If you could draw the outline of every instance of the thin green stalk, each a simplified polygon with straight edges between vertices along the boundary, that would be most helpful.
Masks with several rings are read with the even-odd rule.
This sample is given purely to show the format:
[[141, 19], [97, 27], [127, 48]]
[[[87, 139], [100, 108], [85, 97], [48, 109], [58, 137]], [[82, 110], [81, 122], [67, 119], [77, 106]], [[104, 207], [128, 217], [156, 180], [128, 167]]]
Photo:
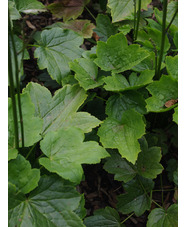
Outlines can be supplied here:
[[[12, 46], [12, 48], [14, 57], [15, 69], [15, 75], [17, 91], [18, 108], [19, 113], [20, 127], [21, 131], [22, 147], [24, 147], [24, 131], [23, 120], [21, 104], [20, 93], [20, 87], [19, 78], [18, 63], [16, 50], [15, 45], [15, 43], [12, 30], [10, 26], [9, 32]], [[10, 22], [10, 15], [8, 15], [9, 19]]]
[[152, 202], [160, 208], [164, 209], [164, 208], [152, 199]]
[[96, 22], [96, 18], [95, 17], [87, 7], [85, 5], [85, 8], [89, 13]]
[[178, 7], [174, 14], [169, 24], [166, 29], [166, 33], [167, 33], [175, 18], [178, 12]]
[[141, 12], [141, 0], [139, 0], [138, 5], [137, 19], [136, 26], [135, 36], [134, 40], [136, 41], [137, 39], [139, 27], [139, 24]]
[[17, 111], [16, 106], [15, 92], [14, 87], [13, 75], [12, 70], [11, 53], [9, 46], [10, 48], [10, 39], [9, 39], [8, 56], [8, 74], [10, 86], [10, 92], [12, 104], [13, 121], [14, 125], [15, 144], [15, 146], [18, 150], [19, 146], [19, 143], [18, 128]]
[[163, 184], [162, 175], [160, 175], [160, 182], [162, 191], [161, 193], [162, 203], [163, 208], [164, 206], [164, 195]]
[[161, 75], [160, 76], [161, 66], [162, 60], [163, 58], [164, 48], [166, 33], [166, 25], [167, 9], [167, 0], [163, 0], [163, 17], [162, 30], [161, 45], [159, 60], [158, 65], [157, 73], [156, 78], [159, 79]]
[[134, 212], [132, 213], [125, 219], [120, 223], [123, 224], [125, 222], [134, 215]]
[[26, 157], [27, 160], [28, 158], [36, 146], [37, 144], [36, 142], [32, 147], [28, 153]]
[[133, 36], [133, 41], [135, 41], [135, 37], [136, 25], [136, 0], [133, 0], [134, 6], [134, 23]]

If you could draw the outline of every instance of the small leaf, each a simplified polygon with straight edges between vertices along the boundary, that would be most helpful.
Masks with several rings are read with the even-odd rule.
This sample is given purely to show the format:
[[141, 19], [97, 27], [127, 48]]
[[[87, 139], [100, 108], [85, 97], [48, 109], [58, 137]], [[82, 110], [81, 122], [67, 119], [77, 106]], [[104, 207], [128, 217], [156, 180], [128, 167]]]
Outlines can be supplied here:
[[115, 180], [127, 182], [133, 179], [136, 175], [136, 170], [134, 166], [135, 165], [133, 165], [125, 159], [121, 158], [121, 156], [115, 152], [112, 152], [111, 155], [111, 157], [107, 159], [106, 163], [104, 165], [104, 169], [108, 172], [116, 175], [114, 177]]
[[177, 227], [178, 225], [178, 205], [176, 204], [172, 204], [167, 210], [167, 211], [161, 208], [157, 208], [152, 210], [148, 217], [147, 226], [148, 227]]
[[9, 227], [26, 227], [37, 226], [54, 227], [58, 226], [75, 227], [85, 227], [82, 222], [82, 221], [73, 211], [78, 208], [81, 197], [72, 184], [56, 176], [43, 176], [40, 180], [39, 185], [27, 198], [21, 193], [16, 191], [14, 185], [9, 184]]
[[103, 147], [99, 146], [97, 142], [90, 141], [88, 142], [83, 142], [84, 136], [81, 130], [76, 128], [70, 128], [66, 130], [63, 128], [56, 132], [49, 132], [44, 138], [41, 142], [41, 149], [48, 158], [41, 158], [39, 161], [41, 165], [42, 165], [51, 172], [55, 172], [62, 177], [76, 183], [80, 183], [82, 177], [83, 171], [81, 164], [94, 164], [99, 163], [102, 158], [109, 156], [105, 149]]
[[166, 75], [163, 75], [160, 79], [159, 81], [155, 81], [149, 85], [147, 87], [148, 91], [152, 94], [152, 97], [151, 97], [146, 100], [147, 106], [146, 106], [148, 111], [151, 112], [162, 112], [167, 111], [173, 108], [174, 108], [175, 105], [173, 105], [169, 107], [165, 107], [166, 102], [173, 99], [174, 100], [176, 100], [178, 97], [178, 82], [171, 77]]
[[85, 6], [89, 3], [90, 0], [59, 0], [59, 2], [48, 5], [48, 8], [52, 13], [55, 17], [59, 18], [63, 18], [63, 21], [66, 21], [71, 19], [75, 19], [82, 14], [83, 11]]
[[128, 45], [126, 37], [121, 33], [115, 35], [110, 37], [107, 42], [107, 43], [100, 41], [98, 42], [97, 49], [97, 58], [95, 62], [102, 70], [107, 71], [111, 71], [111, 69], [114, 73], [118, 73], [123, 72], [130, 69], [134, 66], [138, 64], [143, 60], [149, 56], [149, 53], [141, 48], [140, 47], [140, 46], [136, 44]]
[[[154, 186], [154, 182], [150, 179], [147, 179], [139, 177], [139, 178], [133, 180], [129, 182], [124, 184], [124, 186], [123, 186], [126, 192], [125, 194], [122, 194], [117, 197], [118, 202], [117, 204], [117, 208], [121, 213], [126, 214], [133, 212], [137, 215], [135, 216], [141, 216], [145, 211], [150, 209], [151, 203], [151, 201], [149, 196], [147, 193], [151, 192]], [[145, 188], [145, 192], [144, 190]]]
[[[115, 22], [124, 20], [129, 19], [133, 20], [134, 5], [133, 1], [129, 0], [108, 0], [108, 6], [111, 10], [112, 20], [112, 22]], [[151, 3], [151, 0], [143, 0], [142, 3], [141, 8], [143, 9], [147, 9], [147, 5]], [[138, 6], [138, 1], [137, 3], [137, 8]]]
[[162, 165], [159, 163], [161, 159], [161, 148], [159, 147], [152, 147], [148, 148], [148, 145], [145, 139], [144, 138], [140, 140], [140, 141], [142, 152], [139, 153], [138, 158], [136, 165], [137, 165], [137, 170], [139, 174], [140, 175], [146, 178], [150, 178], [153, 179], [157, 177], [157, 175], [161, 173], [163, 169]]
[[103, 79], [106, 84], [104, 87], [106, 90], [111, 91], [121, 91], [138, 89], [152, 82], [152, 78], [154, 77], [154, 71], [150, 70], [145, 70], [139, 75], [141, 76], [137, 76], [137, 74], [133, 72], [134, 73], [131, 73], [129, 77], [129, 82], [123, 75], [119, 74], [114, 74], [110, 77], [106, 77]]
[[38, 43], [39, 47], [37, 48], [36, 49], [34, 54], [35, 58], [38, 58], [38, 65], [40, 69], [44, 69], [47, 68], [48, 72], [53, 79], [55, 79], [60, 85], [62, 79], [69, 74], [70, 70], [68, 63], [73, 60], [80, 57], [83, 51], [83, 50], [78, 47], [83, 43], [83, 38], [76, 33], [70, 30], [58, 28], [53, 28], [51, 29], [42, 31], [40, 36], [41, 38], [40, 42]]
[[146, 112], [145, 106], [146, 104], [144, 99], [141, 94], [135, 91], [127, 91], [122, 94], [118, 94], [114, 95], [111, 96], [106, 103], [106, 114], [110, 117], [114, 118], [115, 119], [121, 120], [122, 116], [125, 111], [130, 109], [134, 109], [138, 112], [142, 114], [145, 114]]
[[38, 169], [31, 169], [31, 166], [29, 162], [23, 156], [19, 155], [18, 155], [16, 159], [10, 161], [8, 165], [8, 178], [9, 182], [10, 182], [16, 186], [18, 190], [25, 194], [29, 193], [31, 191], [38, 186], [38, 184], [40, 177], [40, 170]]
[[93, 33], [93, 28], [94, 30], [95, 26], [90, 20], [73, 20], [71, 21], [70, 21], [65, 22], [67, 23], [57, 22], [49, 26], [46, 27], [48, 28], [52, 28], [57, 27], [65, 29], [70, 29], [76, 32], [80, 35], [85, 38], [91, 38]]
[[86, 90], [101, 86], [103, 83], [102, 78], [97, 78], [98, 72], [98, 68], [92, 60], [83, 58], [81, 58], [74, 61], [75, 62], [70, 62], [69, 65], [71, 69], [72, 70], [76, 73], [75, 76], [75, 77], [79, 82], [80, 86], [84, 88]]
[[44, 87], [36, 83], [29, 83], [24, 91], [25, 93], [28, 92], [36, 108], [35, 114], [43, 119], [44, 121], [42, 134], [45, 134], [50, 131], [55, 131], [61, 128], [76, 127], [81, 129], [85, 132], [91, 132], [92, 128], [96, 127], [101, 123], [98, 119], [86, 112], [76, 112], [83, 103], [87, 97], [86, 92], [77, 85], [66, 85], [62, 88], [56, 91], [56, 92], [52, 98], [50, 91]]
[[102, 41], [107, 41], [107, 40], [111, 35], [115, 35], [117, 32], [117, 27], [114, 26], [111, 22], [110, 18], [106, 15], [102, 14], [98, 14], [97, 18], [96, 19], [96, 28], [94, 30], [99, 37], [99, 40]]
[[107, 208], [97, 210], [94, 212], [94, 216], [87, 217], [84, 221], [84, 223], [86, 226], [87, 227], [99, 227], [97, 226], [104, 227], [109, 227], [107, 226], [116, 227], [123, 227], [122, 223], [121, 225], [120, 222], [120, 217], [117, 211], [114, 209], [110, 207], [105, 207]]
[[142, 115], [138, 113], [132, 109], [128, 110], [126, 110], [123, 114], [122, 118], [120, 121], [110, 117], [107, 118], [101, 126], [98, 131], [98, 135], [100, 138], [101, 143], [102, 143], [105, 148], [114, 148], [118, 149], [122, 157], [126, 158], [126, 159], [134, 164], [136, 162], [138, 154], [141, 150], [138, 141], [139, 137], [140, 138], [144, 135], [145, 131], [145, 125], [142, 118]]
[[8, 7], [11, 21], [12, 20], [18, 20], [22, 17], [21, 16], [18, 10], [16, 9], [15, 2], [11, 1], [8, 1]]
[[[34, 104], [33, 104], [29, 95], [25, 93], [21, 94], [21, 103], [23, 120], [24, 136], [24, 143], [25, 147], [28, 147], [32, 145], [41, 139], [41, 135], [40, 134], [42, 131], [43, 124], [43, 120], [41, 118], [34, 116], [35, 110]], [[9, 128], [8, 126], [9, 140], [9, 149], [14, 148], [15, 148], [14, 139], [15, 135], [14, 134], [13, 113], [12, 115], [12, 102], [10, 98], [9, 97], [8, 116], [8, 122]], [[22, 145], [22, 141], [20, 125], [20, 121], [18, 107], [17, 105], [18, 120], [19, 128], [19, 140], [20, 148]], [[16, 98], [16, 103], [18, 103], [17, 99], [17, 95]]]
[[37, 14], [39, 12], [45, 12], [46, 10], [44, 5], [40, 2], [36, 0], [14, 0], [15, 4], [16, 4], [16, 8], [21, 12], [25, 13], [26, 14]]
[[178, 55], [177, 55], [173, 57], [171, 56], [167, 56], [166, 59], [166, 67], [169, 74], [170, 75], [175, 79], [178, 80]]
[[174, 108], [173, 121], [177, 123], [178, 125], [178, 107]]

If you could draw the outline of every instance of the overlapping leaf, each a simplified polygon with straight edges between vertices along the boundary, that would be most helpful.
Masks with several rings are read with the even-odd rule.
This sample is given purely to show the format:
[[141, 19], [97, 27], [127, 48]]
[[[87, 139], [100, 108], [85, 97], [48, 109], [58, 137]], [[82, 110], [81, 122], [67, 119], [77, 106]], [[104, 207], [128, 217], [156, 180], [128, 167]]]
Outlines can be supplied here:
[[102, 14], [98, 14], [97, 18], [96, 19], [96, 28], [94, 30], [99, 37], [99, 40], [102, 41], [107, 41], [107, 40], [111, 35], [115, 35], [117, 32], [117, 27], [114, 26], [111, 22], [110, 18], [106, 15]]
[[154, 147], [148, 148], [148, 145], [145, 139], [145, 138], [141, 139], [140, 140], [141, 150], [143, 150], [139, 153], [137, 161], [135, 165], [133, 165], [119, 155], [118, 153], [114, 152], [111, 153], [111, 157], [108, 158], [104, 166], [104, 169], [110, 173], [115, 174], [114, 179], [117, 180], [127, 182], [133, 179], [136, 175], [137, 174], [142, 176], [146, 178], [152, 178], [152, 179], [157, 177], [157, 175], [161, 173], [163, 168], [161, 164], [159, 163], [161, 159], [161, 152], [159, 147]]
[[93, 33], [93, 28], [94, 30], [95, 26], [90, 20], [70, 20], [72, 21], [68, 21], [64, 23], [60, 22], [57, 22], [49, 26], [46, 27], [48, 28], [52, 28], [57, 27], [65, 29], [70, 29], [76, 32], [80, 35], [84, 37], [85, 38], [91, 38]]
[[83, 50], [78, 47], [83, 43], [83, 38], [79, 35], [71, 30], [64, 29], [60, 28], [51, 28], [53, 29], [41, 31], [40, 40], [38, 44], [40, 46], [36, 49], [34, 54], [35, 58], [38, 58], [38, 65], [40, 69], [44, 69], [47, 68], [48, 72], [53, 79], [55, 79], [60, 85], [62, 79], [69, 74], [70, 70], [68, 64], [69, 62], [74, 60], [75, 59], [80, 57], [83, 51]]
[[120, 121], [125, 111], [130, 109], [134, 109], [138, 112], [142, 114], [145, 114], [146, 112], [145, 105], [146, 105], [145, 101], [143, 97], [139, 92], [133, 91], [127, 91], [122, 94], [116, 94], [111, 96], [106, 103], [106, 114], [110, 117], [116, 119]]
[[78, 59], [73, 62], [69, 63], [71, 70], [73, 70], [76, 74], [75, 73], [75, 77], [79, 82], [80, 86], [84, 88], [85, 90], [92, 89], [96, 87], [98, 87], [103, 84], [103, 82], [102, 77], [98, 78], [98, 68], [94, 62], [92, 60], [84, 58], [79, 58], [81, 59]]
[[178, 108], [177, 106], [174, 110], [173, 119], [173, 121], [177, 123], [178, 125]]
[[[115, 22], [124, 20], [129, 19], [133, 19], [134, 6], [134, 2], [130, 0], [108, 0], [108, 5], [111, 10], [112, 20], [112, 22]], [[151, 0], [143, 0], [142, 3], [141, 8], [143, 9], [147, 9], [147, 5], [151, 3]], [[138, 6], [138, 1], [137, 4]]]
[[[28, 94], [24, 93], [25, 94], [21, 94], [21, 102], [23, 119], [24, 137], [24, 145], [27, 147], [33, 145], [33, 144], [41, 139], [41, 135], [40, 134], [42, 131], [43, 124], [43, 120], [37, 116], [38, 117], [34, 116], [35, 112], [35, 108], [33, 103], [32, 103], [31, 99]], [[8, 110], [8, 121], [9, 145], [9, 149], [14, 148], [15, 148], [14, 139], [15, 135], [14, 134], [14, 127], [13, 120], [12, 107], [12, 103], [11, 99], [9, 99]], [[20, 146], [22, 146], [22, 142], [20, 126], [20, 121], [18, 108], [17, 106], [19, 133], [19, 142]], [[17, 97], [16, 95], [16, 99], [17, 101]]]
[[59, 129], [62, 127], [68, 128], [69, 127], [74, 127], [81, 128], [85, 132], [91, 132], [92, 128], [96, 127], [101, 123], [98, 119], [86, 112], [76, 112], [83, 103], [87, 97], [86, 92], [77, 85], [72, 85], [74, 86], [67, 85], [57, 91], [53, 97], [48, 89], [38, 84], [34, 83], [29, 83], [24, 91], [25, 93], [28, 92], [31, 97], [33, 103], [34, 103], [36, 110], [36, 115], [42, 118], [44, 122], [43, 129], [43, 135], [50, 131], [54, 131]]
[[148, 216], [147, 227], [177, 227], [178, 225], [178, 206], [177, 204], [173, 204], [166, 210], [165, 210], [161, 208], [157, 208], [151, 211], [150, 215]]
[[152, 79], [154, 75], [154, 71], [150, 70], [145, 70], [139, 75], [141, 76], [137, 76], [137, 74], [133, 72], [134, 73], [131, 73], [128, 81], [123, 75], [119, 74], [114, 74], [110, 77], [106, 77], [103, 79], [106, 84], [104, 87], [106, 90], [110, 91], [114, 91], [119, 92], [127, 90], [134, 90], [142, 87], [152, 82]]
[[42, 165], [51, 172], [55, 172], [62, 177], [76, 183], [80, 183], [82, 177], [83, 171], [81, 164], [87, 163], [88, 164], [92, 164], [99, 163], [101, 159], [110, 156], [103, 147], [99, 146], [97, 142], [91, 141], [87, 142], [83, 142], [84, 138], [84, 133], [79, 129], [75, 128], [63, 129], [63, 128], [55, 132], [49, 132], [44, 138], [41, 142], [41, 149], [48, 158], [41, 158], [39, 161], [41, 165]]
[[90, 0], [59, 0], [59, 2], [51, 3], [53, 4], [48, 5], [48, 9], [57, 17], [59, 18], [63, 18], [64, 21], [66, 21], [72, 18], [72, 19], [76, 19], [79, 15], [81, 15], [83, 11], [85, 6], [89, 3]]
[[84, 221], [84, 223], [86, 226], [87, 227], [99, 227], [97, 226], [106, 227], [110, 226], [115, 227], [124, 227], [124, 225], [120, 223], [120, 217], [117, 211], [114, 209], [110, 207], [106, 207], [105, 209], [101, 209], [97, 210], [94, 212], [94, 216], [87, 217]]
[[16, 158], [18, 154], [18, 150], [15, 148], [10, 148], [8, 151], [8, 161], [9, 161]]
[[[146, 107], [149, 112], [162, 112], [167, 111], [175, 107], [176, 103], [177, 103], [178, 93], [178, 82], [171, 77], [172, 76], [163, 75], [160, 79], [159, 81], [155, 81], [146, 87], [151, 94], [153, 96], [147, 99], [146, 100], [147, 105]], [[166, 103], [169, 102], [171, 103]]]
[[8, 181], [12, 184], [16, 186], [17, 190], [23, 192], [21, 193], [27, 194], [38, 186], [38, 184], [40, 177], [40, 173], [39, 169], [32, 169], [30, 164], [22, 155], [18, 155], [16, 159], [10, 161], [8, 165]]
[[102, 70], [107, 71], [112, 71], [115, 73], [119, 73], [130, 69], [134, 66], [138, 64], [143, 60], [149, 56], [149, 53], [136, 44], [128, 45], [126, 37], [121, 33], [115, 35], [110, 37], [107, 42], [107, 43], [100, 41], [98, 42], [97, 49], [97, 58], [95, 62]]
[[42, 12], [46, 11], [45, 6], [40, 2], [36, 0], [14, 0], [17, 10], [24, 13], [29, 14], [29, 13], [34, 14], [39, 13], [37, 12]]
[[178, 55], [177, 55], [173, 57], [171, 56], [167, 56], [166, 59], [166, 67], [169, 74], [170, 76], [171, 74], [171, 77], [177, 80], [178, 80]]
[[126, 158], [126, 159], [134, 164], [136, 162], [138, 154], [141, 151], [140, 146], [138, 140], [140, 138], [144, 135], [145, 131], [145, 126], [144, 122], [142, 118], [142, 115], [132, 109], [129, 109], [124, 112], [120, 121], [115, 119], [111, 117], [108, 117], [101, 126], [98, 131], [98, 135], [100, 138], [101, 143], [102, 143], [105, 148], [114, 148], [118, 149], [122, 157]]
[[41, 226], [50, 227], [62, 226], [71, 227], [85, 227], [82, 222], [82, 221], [73, 211], [78, 208], [81, 197], [76, 190], [70, 183], [63, 180], [55, 176], [43, 176], [40, 180], [38, 188], [37, 188], [30, 194], [28, 198], [21, 192], [16, 192], [15, 186], [9, 183], [9, 227], [16, 227]]
[[139, 178], [133, 180], [123, 185], [126, 192], [125, 194], [122, 194], [117, 197], [118, 201], [117, 206], [117, 208], [121, 213], [126, 214], [133, 212], [138, 216], [141, 216], [145, 211], [150, 209], [151, 205], [151, 203], [150, 196], [147, 194], [151, 192], [154, 186], [154, 183], [151, 179], [147, 179], [139, 177]]

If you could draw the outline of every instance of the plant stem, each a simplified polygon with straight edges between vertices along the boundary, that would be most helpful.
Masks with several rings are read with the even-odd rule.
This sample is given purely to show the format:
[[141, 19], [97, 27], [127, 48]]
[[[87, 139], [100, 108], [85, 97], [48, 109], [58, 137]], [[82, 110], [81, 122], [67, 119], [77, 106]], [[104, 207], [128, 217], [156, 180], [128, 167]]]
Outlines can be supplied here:
[[14, 82], [12, 68], [11, 52], [10, 48], [11, 44], [11, 28], [10, 15], [8, 11], [8, 74], [10, 86], [10, 92], [12, 104], [12, 110], [13, 116], [14, 130], [15, 142], [15, 146], [18, 150], [19, 146], [19, 139], [18, 124], [17, 113], [16, 102], [15, 95]]
[[161, 64], [162, 62], [164, 50], [165, 39], [166, 33], [166, 25], [167, 9], [167, 0], [163, 0], [163, 17], [162, 30], [161, 45], [159, 60], [158, 65], [157, 73], [156, 78], [159, 79], [160, 79]]
[[164, 209], [164, 208], [152, 199], [152, 202], [160, 208]]
[[136, 28], [134, 41], [135, 40], [136, 42], [138, 34], [139, 24], [141, 12], [141, 0], [139, 0], [138, 5], [137, 19]]
[[164, 206], [164, 195], [163, 191], [164, 193], [163, 187], [162, 174], [160, 176], [160, 180], [162, 192], [161, 191], [162, 203], [163, 208]]
[[132, 213], [125, 219], [120, 223], [122, 224], [127, 221], [130, 217], [134, 215], [134, 212]]
[[178, 7], [174, 14], [169, 24], [166, 29], [166, 33], [167, 33], [175, 18], [178, 12]]
[[37, 144], [36, 142], [32, 147], [28, 153], [26, 157], [27, 160], [28, 158], [36, 146]]
[[133, 41], [135, 41], [135, 37], [136, 25], [136, 0], [133, 0], [134, 6], [134, 23], [133, 36]]
[[[14, 57], [15, 69], [15, 75], [17, 91], [18, 108], [19, 114], [20, 125], [21, 131], [22, 147], [24, 147], [24, 131], [23, 120], [21, 104], [20, 93], [20, 88], [19, 77], [18, 64], [17, 55], [16, 51], [14, 38], [13, 33], [11, 27], [10, 27], [9, 31], [12, 47]], [[8, 16], [10, 17], [10, 15]], [[10, 20], [10, 18], [8, 19]], [[13, 82], [14, 84], [14, 81]]]
[[87, 7], [85, 5], [85, 8], [89, 13], [96, 22], [96, 18], [95, 17]]

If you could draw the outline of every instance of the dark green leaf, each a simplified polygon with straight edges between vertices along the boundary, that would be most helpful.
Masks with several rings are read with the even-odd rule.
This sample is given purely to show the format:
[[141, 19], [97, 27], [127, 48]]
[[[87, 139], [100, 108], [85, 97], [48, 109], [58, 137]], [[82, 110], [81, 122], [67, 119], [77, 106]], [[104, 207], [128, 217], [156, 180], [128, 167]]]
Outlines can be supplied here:
[[178, 108], [177, 106], [174, 110], [173, 119], [173, 121], [177, 123], [178, 125]]

